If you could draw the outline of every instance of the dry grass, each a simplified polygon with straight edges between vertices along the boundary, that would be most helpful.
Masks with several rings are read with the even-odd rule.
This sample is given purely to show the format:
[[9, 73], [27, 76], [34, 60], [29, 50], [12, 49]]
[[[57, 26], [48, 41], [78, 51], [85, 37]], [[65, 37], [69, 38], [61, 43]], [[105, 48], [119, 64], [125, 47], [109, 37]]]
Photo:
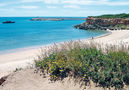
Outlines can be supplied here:
[[67, 42], [59, 44], [55, 44], [45, 50], [46, 49], [41, 49], [41, 54], [39, 55], [37, 60], [36, 61], [35, 60], [37, 69], [42, 71], [42, 73], [47, 73], [50, 75], [51, 79], [52, 80], [56, 81], [57, 80], [61, 80], [68, 76], [73, 77], [76, 79], [79, 78], [81, 82], [82, 81], [85, 82], [86, 86], [91, 80], [98, 86], [105, 87], [109, 88], [114, 87], [117, 89], [123, 88], [125, 84], [126, 85], [129, 85], [129, 46], [124, 45], [122, 44], [118, 46], [119, 45], [109, 45], [103, 46], [97, 43], [93, 42], [89, 42], [85, 43], [81, 41], [70, 41], [68, 42]]

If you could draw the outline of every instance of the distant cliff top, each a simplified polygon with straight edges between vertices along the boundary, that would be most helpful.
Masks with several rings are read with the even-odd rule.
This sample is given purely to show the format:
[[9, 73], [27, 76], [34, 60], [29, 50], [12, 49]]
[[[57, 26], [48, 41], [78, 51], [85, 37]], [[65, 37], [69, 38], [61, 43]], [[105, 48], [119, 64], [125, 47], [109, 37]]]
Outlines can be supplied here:
[[129, 31], [129, 14], [114, 14], [116, 15], [111, 14], [113, 15], [108, 15], [94, 16], [89, 16], [89, 17], [85, 19], [87, 20], [83, 23], [75, 26], [75, 28], [89, 30], [108, 30], [106, 29], [115, 30], [127, 30], [128, 29]]
[[121, 13], [123, 14], [109, 14], [98, 16], [90, 16], [88, 17], [99, 18], [125, 18], [123, 19], [129, 18], [129, 14]]

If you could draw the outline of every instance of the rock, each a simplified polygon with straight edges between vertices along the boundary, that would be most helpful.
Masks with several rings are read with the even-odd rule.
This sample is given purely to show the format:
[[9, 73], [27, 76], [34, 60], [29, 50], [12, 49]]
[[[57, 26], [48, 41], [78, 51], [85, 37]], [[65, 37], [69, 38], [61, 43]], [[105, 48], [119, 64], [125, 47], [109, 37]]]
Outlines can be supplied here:
[[117, 18], [101, 18], [89, 17], [85, 20], [87, 21], [83, 23], [75, 26], [75, 28], [89, 30], [105, 30], [110, 29], [114, 30], [121, 29], [128, 29], [129, 23], [129, 19]]
[[4, 78], [3, 76], [0, 80], [0, 85], [1, 85], [6, 81], [7, 77], [6, 75]]

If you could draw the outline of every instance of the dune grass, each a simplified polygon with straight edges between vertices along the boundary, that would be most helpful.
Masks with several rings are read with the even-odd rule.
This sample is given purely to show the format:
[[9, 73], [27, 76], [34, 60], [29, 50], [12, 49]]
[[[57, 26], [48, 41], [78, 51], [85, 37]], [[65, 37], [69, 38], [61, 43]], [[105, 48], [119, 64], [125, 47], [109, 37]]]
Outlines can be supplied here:
[[91, 80], [99, 86], [109, 88], [114, 87], [117, 89], [123, 88], [125, 84], [126, 85], [129, 85], [129, 50], [128, 46], [120, 45], [122, 46], [102, 46], [98, 44], [94, 43], [90, 43], [82, 44], [84, 43], [79, 41], [75, 42], [71, 41], [69, 42], [64, 44], [58, 45], [56, 45], [50, 49], [51, 53], [47, 54], [43, 54], [39, 56], [38, 60], [36, 60], [36, 67], [42, 71], [42, 73], [48, 73], [50, 76], [51, 80], [57, 81], [55, 80], [61, 80], [67, 77], [71, 76], [75, 78], [79, 78], [84, 82], [87, 84], [88, 82], [89, 84]]

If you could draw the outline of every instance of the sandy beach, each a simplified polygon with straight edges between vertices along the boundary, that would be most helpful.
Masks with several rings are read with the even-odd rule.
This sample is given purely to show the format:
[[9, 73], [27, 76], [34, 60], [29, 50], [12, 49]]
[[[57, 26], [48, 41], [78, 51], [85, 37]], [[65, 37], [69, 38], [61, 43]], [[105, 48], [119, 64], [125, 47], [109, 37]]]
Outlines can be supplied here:
[[[38, 48], [33, 48], [21, 50], [16, 51], [5, 54], [1, 54], [0, 57], [0, 77], [6, 76], [6, 75], [10, 74], [10, 75], [5, 83], [3, 87], [0, 87], [0, 90], [30, 90], [28, 89], [35, 90], [84, 90], [84, 88], [80, 88], [79, 84], [74, 85], [73, 80], [70, 81], [70, 83], [67, 77], [64, 81], [64, 83], [58, 82], [52, 83], [49, 81], [49, 77], [44, 78], [38, 74], [34, 74], [34, 69], [27, 69], [16, 72], [13, 72], [17, 69], [15, 68], [25, 68], [33, 66], [34, 58], [36, 58], [39, 53], [40, 55], [40, 51], [41, 47]], [[113, 44], [118, 45], [122, 43], [123, 44], [129, 45], [129, 30], [124, 30], [120, 31], [121, 30], [117, 31], [109, 31], [111, 32], [107, 34], [102, 36], [91, 38], [93, 39], [84, 39], [80, 41], [83, 41], [85, 43], [90, 40], [90, 41], [94, 40], [96, 42], [104, 44]], [[95, 87], [95, 86], [92, 82], [91, 86], [93, 87], [88, 86], [85, 90], [95, 90], [93, 89], [99, 90], [103, 90], [103, 89], [99, 87]], [[42, 46], [42, 47], [44, 50], [48, 50], [48, 48], [52, 45], [48, 45], [46, 46]], [[128, 87], [124, 87], [128, 89]], [[23, 76], [24, 78], [24, 79], [22, 78]], [[12, 83], [9, 83], [10, 82]], [[15, 89], [16, 88], [18, 89]]]
[[[47, 50], [47, 48], [51, 45], [46, 45], [48, 46], [43, 46], [35, 48], [24, 49], [22, 50], [23, 49], [20, 50], [11, 52], [6, 54], [7, 53], [1, 54], [0, 55], [0, 77], [7, 75], [11, 73], [16, 70], [17, 67], [17, 69], [20, 68], [24, 68], [32, 66], [34, 61], [34, 57], [35, 59], [39, 53], [40, 55], [40, 49], [43, 48]], [[120, 31], [120, 30], [118, 31], [110, 31], [110, 34], [97, 37], [93, 39], [94, 41], [105, 44], [115, 44], [117, 45], [122, 43], [125, 44], [129, 45], [129, 30], [124, 30]], [[85, 42], [88, 41], [87, 39], [86, 39], [81, 40]], [[90, 40], [92, 39], [88, 39]]]

